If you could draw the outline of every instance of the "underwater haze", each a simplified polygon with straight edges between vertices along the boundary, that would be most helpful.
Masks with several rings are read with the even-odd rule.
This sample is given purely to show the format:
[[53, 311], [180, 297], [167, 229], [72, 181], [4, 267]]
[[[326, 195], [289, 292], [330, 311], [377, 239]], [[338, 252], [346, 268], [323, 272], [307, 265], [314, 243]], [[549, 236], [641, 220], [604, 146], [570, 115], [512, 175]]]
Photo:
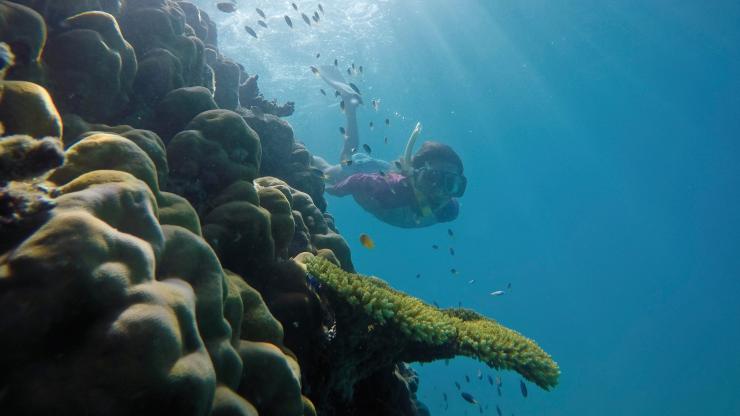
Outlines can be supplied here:
[[[422, 140], [434, 139], [451, 145], [463, 158], [468, 185], [457, 220], [421, 229], [399, 229], [382, 223], [348, 198], [328, 197], [329, 209], [351, 246], [356, 269], [386, 278], [393, 286], [441, 306], [471, 307], [532, 337], [559, 362], [562, 373], [559, 385], [550, 393], [531, 387], [527, 399], [519, 393], [519, 375], [502, 372], [502, 398], [485, 379], [498, 374], [476, 361], [461, 359], [413, 366], [420, 374], [419, 398], [434, 415], [477, 415], [480, 409], [461, 399], [455, 381], [480, 402], [486, 414], [495, 414], [497, 404], [505, 415], [740, 415], [740, 255], [740, 3], [729, 1], [572, 1], [324, 0], [322, 22], [309, 28], [298, 18], [290, 31], [282, 20], [290, 2], [244, 2], [235, 14], [220, 14], [211, 2], [196, 2], [218, 22], [222, 52], [243, 62], [249, 73], [258, 73], [264, 95], [297, 102], [295, 114], [288, 119], [297, 135], [313, 152], [336, 164], [343, 140], [337, 130], [345, 121], [335, 98], [319, 94], [325, 84], [311, 73], [309, 66], [330, 65], [336, 57], [342, 71], [353, 63], [364, 66], [363, 73], [349, 77], [361, 90], [366, 103], [358, 109], [361, 142], [371, 145], [374, 156], [390, 160], [401, 154], [406, 139], [417, 120], [423, 124]], [[253, 5], [266, 10], [269, 30], [257, 27]], [[357, 237], [366, 232], [377, 244], [371, 251], [363, 247]], [[244, 23], [259, 30], [257, 40], [243, 32]], [[299, 7], [314, 10], [317, 2], [300, 1]], [[378, 112], [369, 105], [370, 97], [381, 99]], [[511, 283], [503, 296], [488, 295]]]

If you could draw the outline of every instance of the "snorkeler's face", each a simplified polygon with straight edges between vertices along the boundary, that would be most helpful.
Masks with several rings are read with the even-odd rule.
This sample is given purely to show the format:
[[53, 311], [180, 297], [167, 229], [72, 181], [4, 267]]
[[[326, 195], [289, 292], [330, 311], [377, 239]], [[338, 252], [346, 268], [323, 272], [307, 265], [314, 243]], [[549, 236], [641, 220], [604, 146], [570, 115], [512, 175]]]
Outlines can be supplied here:
[[434, 162], [415, 170], [415, 176], [418, 189], [426, 194], [432, 199], [439, 199], [462, 196], [465, 190], [467, 181], [465, 177], [459, 173], [456, 166], [452, 164], [443, 162]]

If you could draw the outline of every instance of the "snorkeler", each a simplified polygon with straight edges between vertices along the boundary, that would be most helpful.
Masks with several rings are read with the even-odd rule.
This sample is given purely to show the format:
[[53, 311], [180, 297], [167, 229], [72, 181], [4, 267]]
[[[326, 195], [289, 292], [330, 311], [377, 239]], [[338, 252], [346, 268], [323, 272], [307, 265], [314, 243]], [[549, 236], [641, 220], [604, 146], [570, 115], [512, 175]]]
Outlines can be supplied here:
[[380, 220], [392, 225], [405, 228], [416, 228], [454, 220], [459, 214], [459, 204], [457, 199], [463, 195], [467, 182], [463, 172], [462, 161], [452, 148], [442, 143], [428, 141], [412, 156], [414, 147], [422, 126], [418, 122], [409, 138], [402, 158], [391, 163], [371, 157], [368, 153], [358, 152], [359, 138], [356, 116], [356, 109], [362, 102], [359, 92], [346, 83], [337, 69], [330, 66], [322, 66], [319, 75], [340, 94], [343, 101], [347, 122], [344, 132], [344, 144], [338, 165], [330, 165], [321, 158], [315, 157], [314, 162], [324, 173], [327, 183], [327, 193], [337, 196], [352, 195], [357, 203]]

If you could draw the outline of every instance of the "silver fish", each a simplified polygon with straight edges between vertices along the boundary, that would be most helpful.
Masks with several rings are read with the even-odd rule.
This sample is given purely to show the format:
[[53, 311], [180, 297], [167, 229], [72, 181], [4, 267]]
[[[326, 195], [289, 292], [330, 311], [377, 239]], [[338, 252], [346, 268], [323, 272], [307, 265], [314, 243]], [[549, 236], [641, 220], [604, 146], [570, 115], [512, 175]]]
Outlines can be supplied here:
[[285, 15], [284, 18], [286, 22], [287, 25], [292, 28], [293, 26], [292, 20], [291, 20], [289, 16]]
[[231, 2], [220, 2], [216, 5], [219, 11], [226, 13], [232, 13], [236, 11], [237, 10], [236, 5], [235, 3]]
[[318, 7], [318, 9], [322, 12], [320, 13], [324, 13], [324, 10], [321, 4], [319, 2]]
[[256, 10], [256, 11], [263, 19], [267, 17], [266, 16], [264, 12], [259, 8], [254, 9]]
[[526, 398], [528, 395], [528, 391], [526, 385], [523, 380], [520, 380], [520, 389], [522, 396]]
[[462, 398], [468, 402], [473, 404], [477, 404], [478, 403], [474, 397], [470, 394], [466, 392], [461, 392], [461, 394]]
[[498, 291], [491, 292], [490, 295], [493, 296], [500, 296], [505, 294], [506, 293], [502, 290], [496, 290]]
[[250, 27], [245, 25], [244, 28], [247, 33], [255, 38], [257, 38], [257, 33]]
[[295, 10], [298, 10], [298, 5], [297, 7], [296, 3], [292, 2], [291, 5]]
[[258, 25], [262, 26], [264, 28], [268, 28], [268, 26], [264, 21], [260, 20], [257, 21]]
[[301, 16], [304, 21], [307, 25], [311, 26], [311, 21], [308, 16], [304, 13], [301, 13]]

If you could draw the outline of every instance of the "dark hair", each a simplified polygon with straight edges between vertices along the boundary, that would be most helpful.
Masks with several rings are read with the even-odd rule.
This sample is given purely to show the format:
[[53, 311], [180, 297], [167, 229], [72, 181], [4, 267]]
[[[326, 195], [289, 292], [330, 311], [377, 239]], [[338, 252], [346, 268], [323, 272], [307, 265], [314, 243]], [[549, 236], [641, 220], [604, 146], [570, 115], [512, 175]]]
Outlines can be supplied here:
[[441, 161], [450, 163], [456, 166], [461, 175], [463, 172], [463, 165], [462, 161], [455, 151], [449, 146], [442, 143], [430, 141], [425, 141], [412, 158], [412, 164], [413, 168], [421, 168], [427, 163], [431, 163], [435, 161]]

